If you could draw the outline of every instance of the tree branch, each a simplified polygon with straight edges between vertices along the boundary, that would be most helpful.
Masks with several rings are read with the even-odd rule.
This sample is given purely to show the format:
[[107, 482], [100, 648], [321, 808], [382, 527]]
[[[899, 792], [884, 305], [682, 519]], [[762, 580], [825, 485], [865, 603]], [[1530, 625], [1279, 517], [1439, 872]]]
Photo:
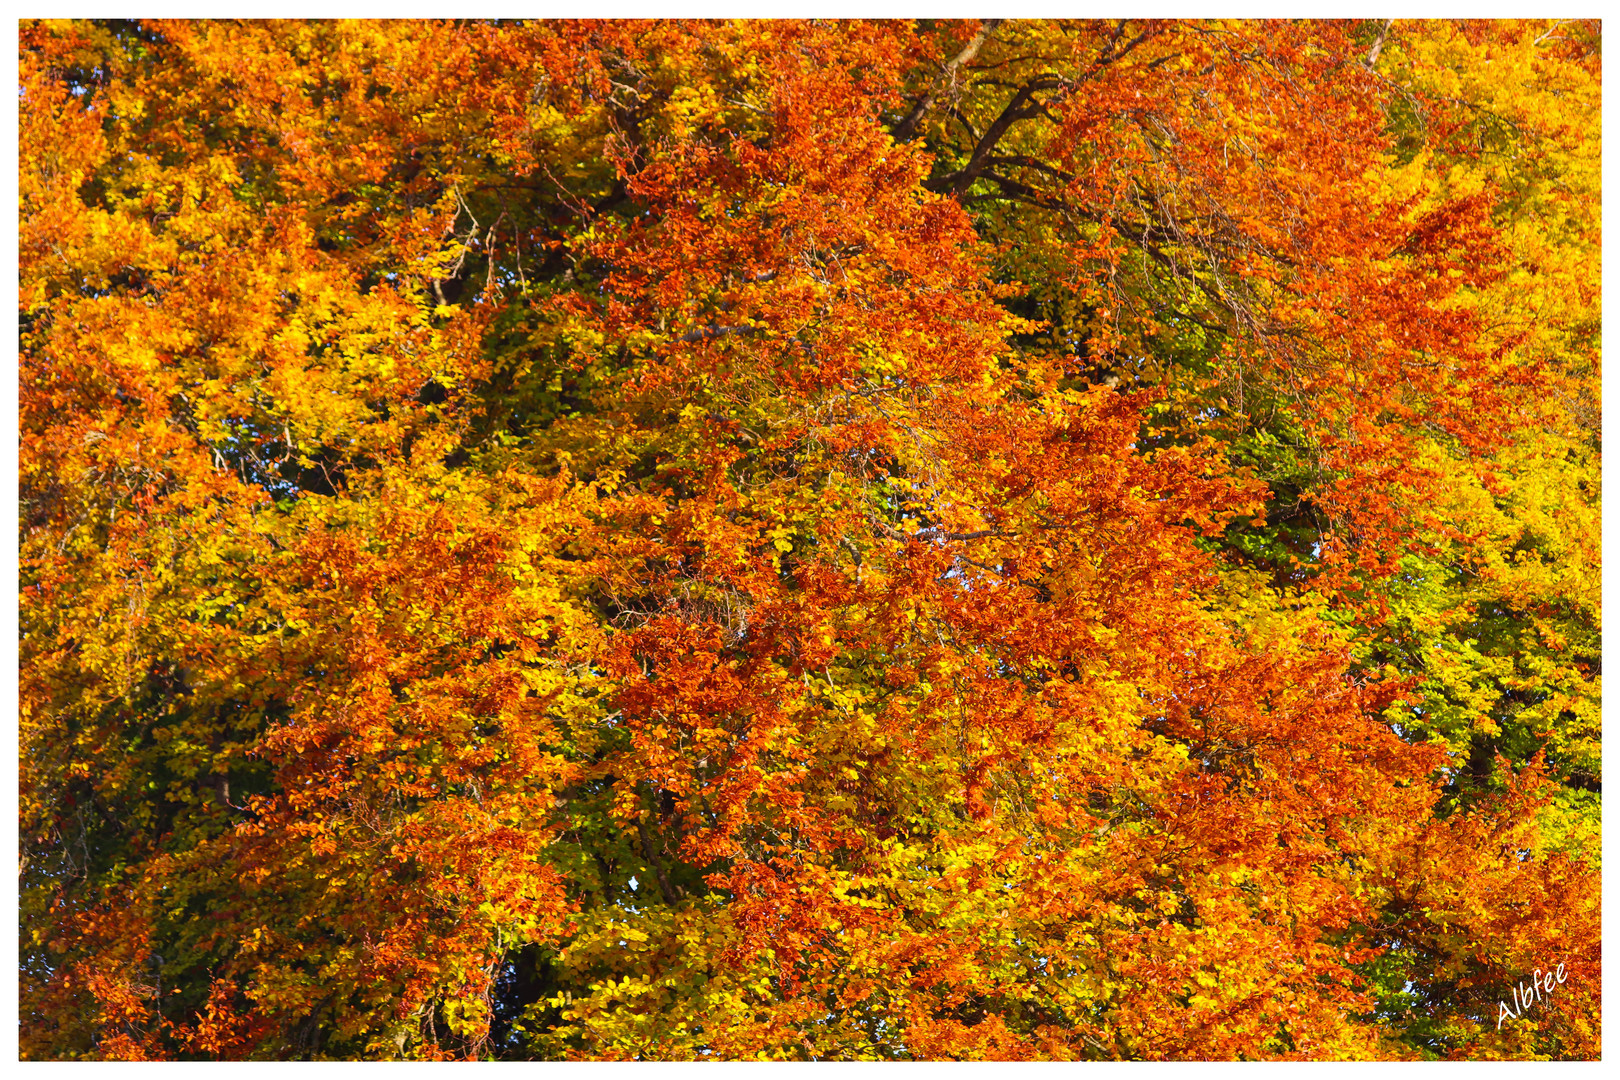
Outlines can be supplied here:
[[983, 22], [979, 31], [969, 43], [952, 59], [943, 66], [929, 91], [917, 101], [908, 114], [890, 132], [896, 142], [907, 142], [915, 138], [917, 129], [922, 119], [933, 106], [941, 92], [954, 83], [956, 71], [964, 64], [971, 62], [1002, 20], [990, 19]]

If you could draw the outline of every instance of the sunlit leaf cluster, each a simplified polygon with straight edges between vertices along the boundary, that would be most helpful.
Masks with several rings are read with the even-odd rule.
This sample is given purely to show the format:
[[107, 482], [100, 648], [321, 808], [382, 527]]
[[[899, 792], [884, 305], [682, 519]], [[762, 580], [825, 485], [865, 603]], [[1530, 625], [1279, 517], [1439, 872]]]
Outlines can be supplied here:
[[[1600, 1057], [1600, 36], [1596, 22], [896, 21], [454, 22], [25, 21], [20, 27], [20, 1047], [26, 1059], [1535, 1059]], [[1498, 1022], [1518, 980], [1565, 965], [1554, 1001]]]

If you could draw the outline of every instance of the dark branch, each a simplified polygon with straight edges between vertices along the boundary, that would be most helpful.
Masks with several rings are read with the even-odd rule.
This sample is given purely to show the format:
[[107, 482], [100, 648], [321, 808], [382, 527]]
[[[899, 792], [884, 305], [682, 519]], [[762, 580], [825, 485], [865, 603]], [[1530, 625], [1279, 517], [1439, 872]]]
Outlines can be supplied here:
[[1002, 20], [992, 19], [983, 22], [979, 31], [963, 50], [943, 66], [929, 91], [916, 102], [908, 114], [890, 132], [896, 142], [907, 142], [914, 138], [920, 122], [935, 103], [940, 93], [954, 83], [955, 73], [962, 65], [972, 61]]

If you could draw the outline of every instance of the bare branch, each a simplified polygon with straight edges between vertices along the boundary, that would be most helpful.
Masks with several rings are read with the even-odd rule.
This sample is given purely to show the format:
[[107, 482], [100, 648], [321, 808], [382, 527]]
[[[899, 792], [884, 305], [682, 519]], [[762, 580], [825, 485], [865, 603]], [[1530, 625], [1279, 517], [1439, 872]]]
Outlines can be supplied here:
[[1370, 69], [1375, 65], [1387, 38], [1388, 33], [1393, 23], [1393, 19], [1387, 19], [1384, 23], [1364, 62], [1366, 67]]

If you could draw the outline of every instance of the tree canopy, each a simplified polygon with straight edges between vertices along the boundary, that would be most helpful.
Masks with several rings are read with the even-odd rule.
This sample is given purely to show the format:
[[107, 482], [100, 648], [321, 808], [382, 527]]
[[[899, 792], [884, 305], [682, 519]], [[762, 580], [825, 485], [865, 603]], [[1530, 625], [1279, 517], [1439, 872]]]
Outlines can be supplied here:
[[[1588, 22], [902, 21], [23, 22], [20, 32], [20, 1038], [24, 1058], [934, 1059], [1596, 1058], [1600, 1051], [1600, 32]], [[1521, 988], [1561, 964], [1569, 980], [1536, 1001]]]

